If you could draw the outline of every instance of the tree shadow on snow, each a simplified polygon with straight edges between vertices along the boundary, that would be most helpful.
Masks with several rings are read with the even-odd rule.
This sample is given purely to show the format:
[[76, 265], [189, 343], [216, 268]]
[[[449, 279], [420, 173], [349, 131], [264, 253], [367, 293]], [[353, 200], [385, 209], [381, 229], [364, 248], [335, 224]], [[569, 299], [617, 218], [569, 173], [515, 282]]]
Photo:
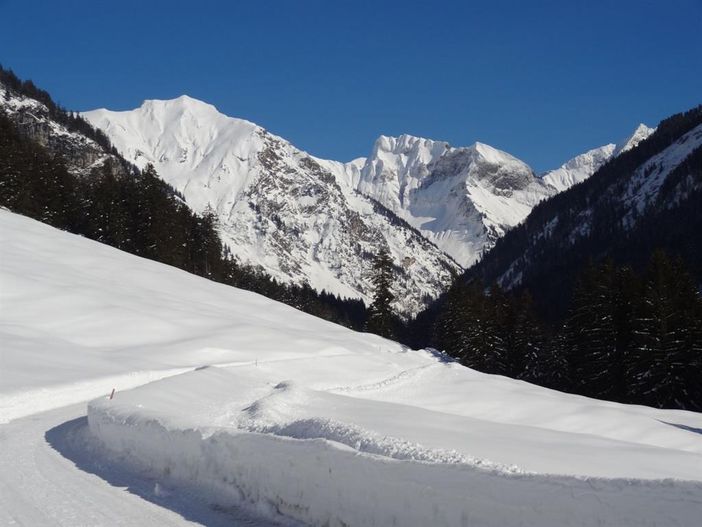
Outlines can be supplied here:
[[453, 363], [458, 361], [444, 352], [430, 347], [424, 349], [441, 363]]
[[683, 430], [702, 435], [702, 428], [697, 428], [690, 426], [682, 424], [663, 421], [661, 420], [657, 420], [660, 422], [664, 424], [678, 428]]
[[180, 515], [186, 520], [211, 527], [254, 526], [277, 526], [281, 524], [252, 516], [237, 507], [226, 508], [208, 503], [205, 499], [181, 488], [172, 489], [156, 479], [129, 470], [107, 456], [104, 451], [92, 438], [88, 428], [87, 417], [81, 417], [64, 423], [49, 430], [44, 434], [48, 444], [63, 456], [73, 462], [78, 469], [96, 475], [113, 487], [120, 488], [145, 500], [172, 511]]

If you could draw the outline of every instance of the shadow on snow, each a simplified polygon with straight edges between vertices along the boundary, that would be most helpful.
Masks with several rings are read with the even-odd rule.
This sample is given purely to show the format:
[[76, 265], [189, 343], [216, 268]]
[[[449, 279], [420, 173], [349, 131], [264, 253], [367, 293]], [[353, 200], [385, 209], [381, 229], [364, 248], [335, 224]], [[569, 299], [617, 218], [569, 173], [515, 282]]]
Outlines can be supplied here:
[[78, 469], [96, 475], [112, 486], [123, 490], [161, 507], [169, 509], [180, 515], [186, 520], [210, 527], [249, 526], [253, 527], [276, 526], [281, 524], [256, 517], [237, 507], [223, 507], [209, 503], [204, 497], [180, 487], [172, 488], [155, 478], [129, 470], [105, 455], [105, 452], [91, 439], [86, 416], [66, 422], [47, 431], [44, 436], [48, 444], [63, 456], [73, 462]]

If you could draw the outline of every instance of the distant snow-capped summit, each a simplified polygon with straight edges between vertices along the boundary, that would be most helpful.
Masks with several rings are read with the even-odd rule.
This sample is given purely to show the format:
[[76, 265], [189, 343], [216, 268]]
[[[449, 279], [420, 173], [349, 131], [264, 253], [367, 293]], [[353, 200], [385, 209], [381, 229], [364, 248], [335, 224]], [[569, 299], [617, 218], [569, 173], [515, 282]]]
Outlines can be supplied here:
[[217, 215], [223, 240], [242, 262], [263, 268], [271, 276], [285, 282], [308, 283], [317, 290], [370, 301], [372, 295], [371, 276], [372, 257], [383, 247], [389, 248], [396, 265], [397, 310], [406, 314], [415, 313], [446, 287], [458, 265], [431, 242], [376, 201], [357, 192], [352, 185], [354, 163], [343, 165], [319, 161], [255, 124], [221, 114], [212, 106], [188, 97], [168, 101], [152, 100], [131, 111], [113, 112], [102, 109], [82, 114], [88, 121], [105, 132], [123, 156], [141, 167], [152, 162], [162, 178], [183, 194], [189, 206], [199, 213], [211, 208]]
[[528, 165], [511, 155], [482, 143], [476, 143], [469, 147], [453, 148], [446, 142], [405, 135], [397, 137], [382, 136], [377, 139], [370, 155], [360, 168], [353, 170], [352, 182], [357, 191], [378, 201], [414, 227], [463, 266], [469, 266], [508, 229], [524, 219], [534, 205], [555, 192], [534, 175]]
[[214, 106], [184, 95], [173, 100], [148, 100], [135, 110], [119, 112], [102, 109], [84, 113], [86, 120], [106, 133], [122, 155], [141, 168], [152, 162], [163, 179], [180, 191], [194, 211], [215, 210], [224, 241], [243, 262], [259, 266], [278, 280], [309, 283], [313, 288], [370, 301], [370, 257], [383, 246], [389, 247], [397, 265], [397, 289], [410, 292], [400, 296], [396, 307], [407, 314], [415, 312], [431, 297], [435, 297], [448, 282], [452, 271], [471, 265], [508, 230], [523, 221], [537, 203], [589, 177], [611, 157], [632, 147], [652, 132], [642, 125], [618, 147], [612, 144], [585, 153], [539, 178], [526, 163], [503, 151], [478, 142], [466, 147], [453, 147], [447, 142], [407, 135], [378, 137], [368, 157], [345, 163], [315, 158], [253, 123], [221, 114]]
[[616, 145], [614, 156], [616, 156], [637, 146], [641, 142], [649, 137], [656, 129], [640, 123], [631, 135]]
[[590, 150], [571, 159], [557, 169], [549, 171], [542, 176], [544, 181], [559, 192], [563, 191], [578, 183], [583, 181], [592, 175], [609, 160], [635, 147], [654, 132], [656, 128], [651, 128], [643, 124], [639, 124], [632, 134], [617, 144], [609, 144]]

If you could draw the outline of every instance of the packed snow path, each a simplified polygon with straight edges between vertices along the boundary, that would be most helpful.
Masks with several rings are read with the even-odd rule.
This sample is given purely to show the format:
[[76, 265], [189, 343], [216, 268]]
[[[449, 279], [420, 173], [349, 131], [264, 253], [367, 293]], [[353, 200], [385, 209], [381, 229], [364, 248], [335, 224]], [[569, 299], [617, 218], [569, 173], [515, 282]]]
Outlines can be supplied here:
[[36, 527], [47, 526], [119, 526], [170, 527], [199, 524], [219, 527], [246, 526], [272, 526], [280, 524], [250, 515], [240, 509], [216, 510], [210, 504], [194, 495], [186, 496], [170, 492], [154, 480], [139, 476], [103, 459], [93, 457], [85, 442], [87, 429], [84, 404], [78, 404], [16, 420], [0, 426], [0, 525]]
[[[0, 424], [0, 504], [0, 523], [23, 525], [167, 525], [191, 522], [209, 525], [280, 522], [283, 515], [311, 525], [462, 525], [479, 526], [650, 525], [698, 527], [702, 511], [702, 414], [615, 404], [559, 393], [502, 377], [477, 373], [430, 351], [415, 351], [375, 336], [352, 332], [256, 295], [220, 285], [0, 210]], [[105, 397], [116, 387], [115, 399]]]

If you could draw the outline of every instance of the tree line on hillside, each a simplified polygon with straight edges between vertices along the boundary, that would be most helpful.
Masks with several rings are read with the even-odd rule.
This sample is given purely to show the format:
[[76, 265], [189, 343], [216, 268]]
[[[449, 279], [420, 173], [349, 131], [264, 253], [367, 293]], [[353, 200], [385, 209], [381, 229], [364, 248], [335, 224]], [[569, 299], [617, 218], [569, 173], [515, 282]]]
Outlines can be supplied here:
[[539, 314], [551, 323], [560, 322], [568, 306], [568, 292], [573, 288], [578, 274], [590, 257], [599, 260], [610, 256], [615, 262], [638, 268], [644, 267], [655, 249], [659, 248], [684, 259], [692, 275], [702, 282], [702, 245], [699, 241], [702, 223], [702, 148], [698, 147], [668, 175], [655, 199], [644, 208], [624, 198], [638, 168], [667, 148], [676, 144], [681, 137], [702, 124], [702, 105], [670, 117], [661, 122], [654, 133], [636, 147], [612, 159], [585, 181], [538, 204], [523, 223], [509, 230], [484, 257], [466, 272], [465, 280], [481, 280], [486, 283], [510, 281], [519, 282], [520, 287], [531, 290]]
[[504, 375], [555, 389], [602, 399], [667, 408], [702, 410], [702, 303], [694, 281], [681, 260], [669, 258], [663, 251], [656, 251], [643, 273], [637, 273], [627, 266], [619, 266], [609, 261], [588, 265], [577, 281], [565, 321], [552, 329], [540, 321], [529, 293], [506, 293], [496, 285], [486, 290], [481, 282], [457, 280], [448, 292], [432, 323], [415, 330], [413, 344], [429, 345], [443, 350], [462, 364], [483, 372]]
[[215, 214], [210, 212], [200, 215], [193, 213], [174, 189], [161, 180], [152, 165], [137, 174], [116, 169], [110, 160], [84, 177], [77, 177], [69, 172], [61, 155], [52, 154], [36, 142], [20, 133], [8, 117], [0, 113], [0, 206], [70, 232], [82, 235], [136, 255], [161, 262], [213, 280], [259, 293], [314, 315], [360, 330], [365, 322], [365, 304], [359, 300], [342, 299], [329, 293], [318, 293], [308, 285], [282, 284], [254, 268], [239, 264], [218, 238]]

